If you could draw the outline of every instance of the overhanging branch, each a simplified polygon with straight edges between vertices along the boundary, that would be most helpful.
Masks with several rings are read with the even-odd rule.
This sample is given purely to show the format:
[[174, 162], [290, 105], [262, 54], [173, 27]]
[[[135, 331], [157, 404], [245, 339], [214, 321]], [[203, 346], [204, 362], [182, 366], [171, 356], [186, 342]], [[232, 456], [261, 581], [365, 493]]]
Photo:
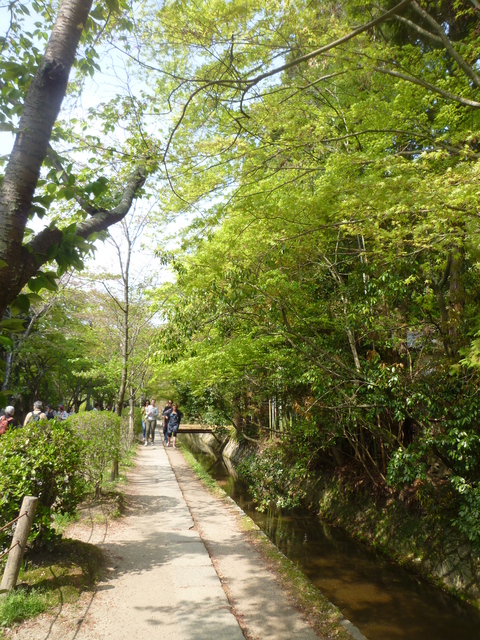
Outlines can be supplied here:
[[[76, 236], [86, 239], [92, 234], [107, 230], [112, 225], [122, 220], [128, 213], [139, 190], [146, 181], [146, 173], [144, 167], [139, 167], [129, 177], [119, 204], [113, 210], [99, 210], [83, 222], [77, 225]], [[34, 275], [40, 266], [48, 261], [47, 255], [52, 248], [62, 242], [63, 234], [62, 230], [55, 227], [47, 227], [35, 236], [30, 243], [22, 247], [23, 259], [22, 287]]]

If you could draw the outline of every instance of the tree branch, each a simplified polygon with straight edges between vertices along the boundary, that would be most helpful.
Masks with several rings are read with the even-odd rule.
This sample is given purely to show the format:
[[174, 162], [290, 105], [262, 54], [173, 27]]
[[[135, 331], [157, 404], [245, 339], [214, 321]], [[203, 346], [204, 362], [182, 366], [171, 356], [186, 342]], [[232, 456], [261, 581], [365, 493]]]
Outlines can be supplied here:
[[399, 4], [375, 19], [358, 27], [348, 34], [320, 48], [293, 60], [281, 66], [259, 75], [249, 81], [246, 90], [247, 91], [256, 84], [265, 79], [296, 66], [343, 44], [375, 26], [384, 22], [410, 4], [414, 0], [402, 0]]
[[441, 45], [443, 42], [440, 36], [433, 34], [425, 29], [424, 29], [412, 21], [402, 16], [395, 15], [394, 18], [407, 26], [421, 35]]
[[442, 27], [432, 16], [419, 6], [415, 0], [412, 0], [412, 8], [417, 13], [435, 29], [439, 36], [446, 50], [455, 61], [461, 70], [470, 78], [477, 88], [480, 88], [480, 78], [474, 71], [465, 61], [456, 50]]
[[398, 78], [420, 86], [440, 95], [445, 98], [456, 102], [464, 106], [468, 106], [476, 108], [480, 108], [480, 102], [475, 101], [464, 98], [451, 93], [416, 77], [403, 73], [382, 67], [374, 66], [373, 70], [383, 74]]
[[[145, 169], [140, 167], [129, 177], [121, 199], [117, 207], [109, 211], [105, 210], [100, 210], [88, 219], [77, 225], [76, 235], [85, 239], [94, 233], [107, 230], [110, 226], [123, 219], [127, 214], [139, 189], [143, 186], [146, 179]], [[62, 230], [55, 227], [47, 227], [39, 233], [26, 245], [22, 247], [23, 265], [21, 284], [22, 288], [36, 272], [40, 266], [48, 262], [48, 254], [52, 247], [61, 243], [63, 236]]]

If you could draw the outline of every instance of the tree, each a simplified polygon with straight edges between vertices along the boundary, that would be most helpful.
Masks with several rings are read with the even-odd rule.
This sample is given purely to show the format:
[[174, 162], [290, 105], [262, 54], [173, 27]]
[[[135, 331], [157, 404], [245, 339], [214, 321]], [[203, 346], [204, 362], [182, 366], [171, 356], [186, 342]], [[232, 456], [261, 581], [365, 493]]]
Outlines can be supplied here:
[[[168, 210], [200, 209], [171, 259], [176, 272], [165, 323], [158, 335], [158, 351], [165, 373], [196, 405], [212, 401], [218, 413], [251, 438], [268, 429], [267, 401], [278, 400], [290, 417], [281, 436], [288, 463], [307, 471], [347, 466], [380, 490], [390, 483], [416, 484], [425, 503], [453, 499], [458, 517], [455, 525], [465, 530], [474, 518], [478, 497], [478, 429], [476, 397], [478, 374], [464, 367], [463, 354], [478, 365], [478, 340], [468, 347], [478, 328], [479, 163], [478, 40], [476, 9], [467, 2], [454, 8], [431, 3], [426, 11], [414, 2], [405, 12], [335, 47], [312, 45], [336, 42], [368, 8], [365, 4], [319, 5], [310, 3], [291, 20], [287, 7], [255, 4], [251, 15], [217, 3], [224, 19], [202, 20], [203, 48], [178, 70], [205, 93], [196, 104], [186, 96], [181, 125], [171, 142], [170, 175], [177, 191]], [[447, 465], [452, 478], [444, 491], [430, 472], [433, 459]], [[260, 43], [264, 50], [266, 73], [247, 73]], [[195, 20], [184, 35], [185, 50], [194, 51]], [[203, 13], [204, 6], [184, 4], [191, 17]], [[207, 83], [223, 67], [224, 85]], [[275, 54], [286, 60], [272, 76]], [[159, 20], [155, 27], [166, 30], [174, 23]], [[269, 36], [265, 32], [270, 24], [279, 25]], [[259, 84], [246, 85], [259, 74]]]
[[[35, 193], [44, 161], [49, 153], [53, 127], [58, 116], [80, 39], [85, 31], [92, 4], [91, 0], [62, 0], [45, 53], [27, 88], [13, 149], [8, 161], [0, 188], [0, 318], [8, 306], [17, 298], [26, 284], [30, 282], [32, 289], [37, 291], [43, 286], [52, 286], [52, 273], [35, 277], [41, 266], [56, 259], [61, 264], [70, 249], [72, 261], [78, 264], [79, 254], [91, 248], [87, 241], [100, 232], [124, 218], [145, 181], [145, 170], [140, 166], [128, 178], [123, 193], [115, 206], [109, 209], [99, 207], [80, 196], [76, 199], [87, 217], [84, 221], [64, 230], [56, 225], [49, 226], [25, 243], [27, 221], [35, 205]], [[118, 11], [122, 4], [112, 0], [107, 7], [108, 11]], [[0, 87], [8, 90], [9, 74]], [[24, 298], [24, 305], [28, 306], [28, 298]]]
[[110, 364], [115, 355], [108, 348], [108, 331], [113, 321], [103, 313], [105, 307], [110, 311], [108, 300], [89, 290], [75, 278], [71, 278], [61, 291], [45, 296], [45, 300], [32, 304], [28, 314], [20, 314], [17, 319], [25, 321], [28, 326], [25, 332], [14, 337], [14, 347], [7, 355], [8, 371], [8, 387], [9, 403], [15, 405], [18, 416], [28, 412], [34, 400], [41, 399], [55, 406], [61, 403], [78, 411], [81, 406], [89, 406], [93, 397], [97, 401], [111, 404], [119, 381]]

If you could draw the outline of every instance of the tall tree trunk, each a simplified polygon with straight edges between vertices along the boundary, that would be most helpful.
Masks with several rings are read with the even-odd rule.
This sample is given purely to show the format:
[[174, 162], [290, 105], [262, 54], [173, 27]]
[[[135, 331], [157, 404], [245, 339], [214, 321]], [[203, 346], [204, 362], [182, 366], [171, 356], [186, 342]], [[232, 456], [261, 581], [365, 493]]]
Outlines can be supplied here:
[[[129, 275], [132, 247], [128, 231], [126, 228], [127, 250], [127, 254], [125, 266], [122, 270], [123, 292], [123, 315], [122, 319], [123, 325], [122, 350], [122, 367], [121, 378], [116, 408], [117, 415], [121, 416], [123, 408], [127, 386], [128, 374], [129, 344]], [[120, 259], [121, 267], [122, 264]]]
[[343, 308], [345, 320], [345, 328], [353, 358], [355, 366], [357, 372], [361, 372], [361, 366], [356, 345], [355, 336], [354, 331], [349, 321], [348, 314], [348, 301], [347, 297], [343, 294], [341, 294], [341, 299], [343, 304]]
[[18, 350], [15, 346], [14, 349], [6, 354], [5, 368], [4, 381], [3, 379], [2, 391], [8, 390], [9, 385], [10, 383], [10, 379], [12, 371], [14, 358], [14, 351]]
[[134, 441], [135, 427], [135, 415], [134, 411], [135, 407], [135, 393], [134, 389], [131, 385], [129, 388], [129, 432], [128, 438], [131, 445]]
[[[57, 18], [43, 58], [27, 92], [15, 142], [4, 176], [0, 191], [0, 257], [6, 264], [7, 268], [0, 268], [0, 318], [8, 305], [14, 300], [30, 277], [39, 269], [35, 258], [23, 244], [24, 233], [42, 164], [46, 155], [53, 128], [66, 92], [69, 75], [75, 56], [80, 37], [92, 5], [92, 0], [63, 0], [60, 5]], [[63, 234], [58, 230], [58, 241]]]
[[[122, 367], [120, 385], [116, 405], [116, 414], [121, 417], [123, 409], [128, 379], [129, 339], [129, 276], [132, 246], [128, 230], [128, 227], [124, 226], [127, 243], [127, 255], [125, 265], [123, 265], [120, 248], [117, 246], [122, 277], [123, 287], [123, 305], [119, 305], [122, 310], [122, 322], [123, 326], [122, 347]], [[119, 474], [119, 462], [117, 458], [112, 461], [111, 478], [113, 481]]]

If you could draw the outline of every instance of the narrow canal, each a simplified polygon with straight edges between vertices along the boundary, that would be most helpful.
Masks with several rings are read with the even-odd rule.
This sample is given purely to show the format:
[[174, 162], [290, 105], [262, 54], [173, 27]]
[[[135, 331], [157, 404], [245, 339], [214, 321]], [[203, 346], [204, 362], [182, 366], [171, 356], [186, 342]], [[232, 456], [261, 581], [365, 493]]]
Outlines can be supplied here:
[[309, 513], [295, 511], [290, 513], [272, 509], [267, 513], [257, 513], [244, 483], [230, 475], [224, 462], [201, 453], [189, 443], [188, 447], [202, 465], [217, 482], [257, 524], [283, 553], [296, 563], [321, 592], [333, 602], [352, 623], [370, 640], [480, 640], [480, 611], [437, 589], [368, 548], [354, 541], [339, 529], [327, 525], [319, 518]]

